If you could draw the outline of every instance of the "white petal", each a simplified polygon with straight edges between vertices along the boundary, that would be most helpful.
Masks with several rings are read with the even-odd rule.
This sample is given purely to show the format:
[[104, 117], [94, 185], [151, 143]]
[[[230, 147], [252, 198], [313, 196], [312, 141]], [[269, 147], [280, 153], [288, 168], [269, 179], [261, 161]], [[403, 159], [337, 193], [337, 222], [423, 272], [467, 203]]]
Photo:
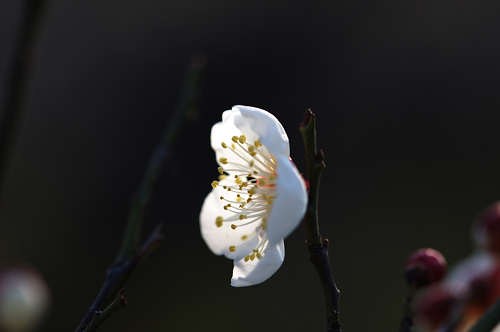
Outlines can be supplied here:
[[289, 157], [289, 140], [283, 127], [274, 115], [264, 110], [258, 108], [238, 105], [233, 107], [233, 111], [239, 111], [246, 121], [235, 121], [235, 125], [247, 136], [246, 132], [251, 132], [256, 134], [260, 138], [260, 142], [268, 148], [269, 152], [276, 156], [283, 154]]
[[275, 200], [270, 214], [268, 220], [268, 227], [266, 231], [271, 242], [275, 242], [288, 236], [298, 225], [301, 221], [305, 213], [308, 200], [308, 196], [304, 181], [294, 164], [286, 157], [282, 155], [278, 158], [277, 179], [277, 186], [278, 196]]
[[223, 148], [221, 144], [223, 141], [229, 146], [233, 143], [230, 139], [234, 136], [238, 136], [242, 135], [241, 131], [234, 125], [234, 119], [235, 115], [239, 115], [241, 118], [241, 115], [232, 111], [227, 111], [223, 113], [224, 121], [216, 123], [212, 128], [211, 135], [211, 145], [213, 149], [216, 153], [216, 157], [217, 163], [221, 166], [225, 166], [220, 163], [220, 158], [227, 158], [232, 161], [239, 161], [240, 159], [228, 148]]
[[261, 259], [255, 259], [252, 261], [245, 262], [243, 258], [234, 261], [233, 276], [231, 280], [231, 285], [235, 287], [241, 287], [255, 285], [263, 282], [273, 275], [279, 268], [281, 266], [285, 256], [284, 245], [283, 239], [277, 243], [272, 245], [271, 244]]
[[[219, 197], [229, 193], [219, 186], [213, 189], [205, 199], [200, 214], [200, 225], [202, 236], [208, 246], [213, 253], [217, 255], [224, 255], [228, 258], [233, 259], [247, 254], [258, 245], [258, 238], [251, 241], [242, 241], [241, 236], [251, 234], [255, 228], [250, 225], [248, 226], [239, 227], [234, 230], [230, 227], [232, 222], [224, 222], [221, 227], [217, 227], [215, 223], [217, 217], [221, 215], [224, 219], [235, 215], [234, 213], [223, 209], [224, 203]], [[229, 246], [242, 246], [237, 248], [235, 252], [229, 252]], [[222, 180], [220, 184], [225, 184]]]

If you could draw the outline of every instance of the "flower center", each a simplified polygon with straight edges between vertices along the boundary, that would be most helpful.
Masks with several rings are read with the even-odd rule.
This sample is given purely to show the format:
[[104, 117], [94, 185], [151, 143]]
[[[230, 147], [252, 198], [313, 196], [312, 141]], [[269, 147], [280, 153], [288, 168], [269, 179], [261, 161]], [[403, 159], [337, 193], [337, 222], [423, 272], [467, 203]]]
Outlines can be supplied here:
[[[229, 251], [234, 252], [240, 247], [257, 237], [259, 241], [258, 246], [245, 256], [244, 261], [252, 261], [256, 258], [260, 259], [267, 249], [268, 239], [266, 232], [268, 217], [271, 211], [273, 203], [277, 196], [276, 181], [277, 176], [275, 171], [277, 166], [275, 158], [269, 152], [266, 147], [257, 140], [252, 144], [248, 143], [245, 136], [232, 136], [230, 146], [224, 142], [220, 143], [224, 149], [228, 149], [235, 154], [235, 158], [221, 158], [220, 162], [225, 167], [218, 167], [220, 181], [225, 181], [223, 186], [217, 181], [212, 182], [213, 189], [220, 186], [229, 193], [224, 196], [220, 196], [224, 210], [231, 211], [233, 215], [225, 218], [218, 216], [215, 221], [216, 227], [222, 227], [224, 222], [230, 222], [233, 231], [239, 227], [254, 226], [254, 230], [240, 237], [244, 243], [238, 246], [230, 246]], [[231, 179], [227, 174], [236, 174]]]

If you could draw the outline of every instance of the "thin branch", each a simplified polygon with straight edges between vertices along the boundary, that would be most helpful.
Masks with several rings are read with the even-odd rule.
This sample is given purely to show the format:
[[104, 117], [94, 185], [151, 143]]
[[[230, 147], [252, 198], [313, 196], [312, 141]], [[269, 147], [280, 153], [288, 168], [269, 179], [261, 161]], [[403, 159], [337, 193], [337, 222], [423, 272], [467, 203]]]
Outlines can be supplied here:
[[147, 205], [148, 206], [152, 190], [157, 180], [161, 170], [171, 158], [171, 152], [172, 146], [184, 125], [192, 116], [198, 102], [198, 91], [206, 61], [204, 56], [196, 56], [191, 62], [188, 68], [182, 94], [173, 115], [167, 124], [165, 132], [153, 152], [137, 193], [134, 197], [120, 250], [115, 261], [108, 270], [105, 281], [92, 305], [80, 323], [75, 332], [83, 332], [92, 320], [95, 312], [103, 310], [114, 298], [119, 290], [123, 288], [135, 267], [157, 247], [163, 242], [164, 238], [160, 231], [161, 225], [157, 226], [146, 242], [138, 249], [142, 222]]
[[127, 299], [123, 296], [124, 292], [123, 288], [119, 293], [115, 300], [103, 311], [94, 311], [94, 315], [92, 320], [88, 326], [83, 332], [93, 332], [97, 331], [105, 320], [115, 312], [122, 308], [124, 308], [127, 304]]
[[304, 116], [300, 129], [303, 137], [305, 148], [308, 172], [307, 178], [310, 186], [309, 199], [306, 215], [304, 219], [307, 235], [307, 244], [310, 255], [310, 260], [316, 269], [321, 281], [324, 293], [327, 321], [327, 332], [341, 332], [339, 314], [339, 297], [340, 293], [335, 283], [332, 272], [328, 254], [328, 239], [322, 240], [319, 232], [318, 215], [318, 204], [319, 184], [322, 171], [325, 168], [323, 152], [321, 150], [317, 154], [316, 140], [315, 115], [308, 109]]
[[417, 288], [414, 283], [408, 284], [408, 294], [403, 303], [403, 311], [404, 313], [399, 326], [399, 332], [409, 332], [413, 331], [414, 321], [413, 299], [417, 290]]
[[488, 332], [493, 330], [495, 326], [500, 323], [500, 298], [476, 323], [468, 332]]
[[117, 258], [118, 262], [123, 261], [131, 257], [137, 249], [140, 239], [140, 231], [143, 218], [150, 199], [152, 189], [158, 177], [160, 171], [163, 166], [168, 163], [172, 155], [172, 146], [185, 124], [193, 115], [196, 111], [196, 107], [199, 101], [199, 88], [206, 63], [206, 58], [202, 55], [193, 57], [187, 70], [183, 89], [181, 95], [174, 111], [166, 126], [163, 134], [152, 154], [138, 190], [133, 199], [123, 242]]
[[27, 88], [34, 64], [36, 58], [35, 53], [36, 39], [39, 35], [40, 25], [45, 12], [45, 0], [26, 0], [24, 6], [24, 12], [18, 39], [14, 47], [12, 61], [8, 75], [7, 88], [5, 94], [5, 102], [0, 113], [1, 117], [0, 122], [0, 194], [4, 190], [9, 165], [16, 134], [22, 118], [23, 108], [26, 104], [27, 96]]

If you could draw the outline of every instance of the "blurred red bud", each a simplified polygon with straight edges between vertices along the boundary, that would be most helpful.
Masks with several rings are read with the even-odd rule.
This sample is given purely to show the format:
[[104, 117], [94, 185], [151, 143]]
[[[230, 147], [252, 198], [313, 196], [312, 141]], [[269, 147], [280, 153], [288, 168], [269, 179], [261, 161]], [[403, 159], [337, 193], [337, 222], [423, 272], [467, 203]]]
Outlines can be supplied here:
[[495, 202], [482, 211], [475, 221], [473, 228], [474, 239], [479, 246], [495, 254], [500, 254], [500, 202]]
[[415, 321], [417, 326], [419, 326], [419, 331], [434, 331], [441, 325], [448, 321], [456, 305], [465, 296], [466, 287], [462, 287], [457, 284], [436, 284], [422, 291], [417, 298], [415, 304]]
[[422, 248], [413, 253], [409, 258], [406, 263], [405, 276], [409, 284], [413, 284], [418, 288], [424, 287], [429, 285], [432, 283], [442, 281], [445, 275], [447, 268], [447, 264], [445, 259], [441, 253], [433, 249], [427, 248]]

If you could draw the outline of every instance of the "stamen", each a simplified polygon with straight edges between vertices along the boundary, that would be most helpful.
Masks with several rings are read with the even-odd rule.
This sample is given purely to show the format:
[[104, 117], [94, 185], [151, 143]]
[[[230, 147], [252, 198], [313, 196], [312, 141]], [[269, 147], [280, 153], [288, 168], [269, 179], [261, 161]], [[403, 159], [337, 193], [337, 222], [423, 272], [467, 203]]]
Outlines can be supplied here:
[[226, 143], [224, 142], [221, 143], [221, 144], [224, 149], [228, 148], [227, 147]]
[[222, 167], [218, 167], [218, 170], [221, 175], [224, 174], [223, 168]]
[[216, 222], [215, 222], [217, 227], [221, 227], [223, 222], [223, 218], [220, 216], [216, 218]]
[[244, 142], [245, 144], [246, 139], [247, 138], [243, 135], [242, 134], [239, 138], [239, 142], [243, 144]]
[[244, 259], [245, 263], [246, 261], [247, 263], [250, 258], [250, 255], [246, 255]]
[[233, 136], [232, 139], [233, 142], [236, 143], [238, 142], [239, 138], [237, 136]]
[[227, 164], [228, 163], [227, 158], [220, 158], [220, 162], [223, 164]]
[[234, 231], [237, 227], [235, 224], [232, 224], [231, 227]]
[[230, 252], [235, 252], [236, 251], [236, 247], [234, 246], [230, 246], [229, 249]]
[[243, 235], [241, 238], [241, 240], [245, 240], [249, 237], [247, 235]]
[[217, 188], [217, 187], [219, 184], [219, 182], [217, 181], [213, 181], [211, 184], [211, 185], [213, 188]]

